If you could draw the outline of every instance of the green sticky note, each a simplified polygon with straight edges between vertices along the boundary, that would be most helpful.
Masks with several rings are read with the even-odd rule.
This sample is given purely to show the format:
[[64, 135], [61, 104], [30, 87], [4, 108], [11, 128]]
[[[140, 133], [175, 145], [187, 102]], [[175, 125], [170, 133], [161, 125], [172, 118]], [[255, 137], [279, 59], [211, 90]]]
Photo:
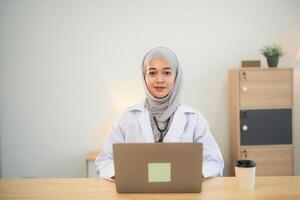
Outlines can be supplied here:
[[151, 182], [171, 182], [171, 163], [148, 163], [148, 181]]

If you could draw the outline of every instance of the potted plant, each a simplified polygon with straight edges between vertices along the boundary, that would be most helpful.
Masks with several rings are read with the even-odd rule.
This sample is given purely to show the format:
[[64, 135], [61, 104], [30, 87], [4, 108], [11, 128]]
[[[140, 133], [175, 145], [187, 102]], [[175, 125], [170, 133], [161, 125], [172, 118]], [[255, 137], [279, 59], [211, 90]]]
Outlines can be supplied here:
[[279, 57], [283, 56], [283, 51], [281, 46], [277, 44], [273, 44], [273, 45], [263, 47], [261, 50], [261, 53], [266, 57], [267, 61], [269, 67], [277, 67], [278, 61], [279, 61]]

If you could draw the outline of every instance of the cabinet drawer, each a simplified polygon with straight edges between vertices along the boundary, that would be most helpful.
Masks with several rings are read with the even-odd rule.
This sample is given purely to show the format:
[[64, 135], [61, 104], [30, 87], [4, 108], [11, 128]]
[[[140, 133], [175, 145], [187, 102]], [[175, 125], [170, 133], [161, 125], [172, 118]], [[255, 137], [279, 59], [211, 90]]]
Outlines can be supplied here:
[[259, 176], [286, 176], [293, 175], [292, 158], [293, 156], [292, 151], [292, 147], [276, 147], [272, 148], [241, 148], [240, 154], [240, 158], [243, 159], [247, 159], [254, 160], [257, 164], [256, 175]]
[[259, 145], [282, 144], [292, 144], [292, 109], [267, 109], [263, 110], [240, 110], [240, 141], [241, 145]]
[[251, 71], [241, 70], [239, 75], [240, 85], [240, 108], [252, 108], [287, 107], [291, 107], [292, 103], [292, 70], [256, 70]]

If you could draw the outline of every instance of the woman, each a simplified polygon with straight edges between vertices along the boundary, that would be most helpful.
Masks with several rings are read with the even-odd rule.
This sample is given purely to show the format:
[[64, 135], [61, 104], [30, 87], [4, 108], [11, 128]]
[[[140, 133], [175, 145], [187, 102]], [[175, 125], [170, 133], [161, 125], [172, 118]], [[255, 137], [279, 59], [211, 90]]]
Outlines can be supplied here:
[[203, 177], [223, 176], [224, 162], [220, 151], [218, 145], [210, 132], [208, 124], [202, 115], [197, 111], [180, 103], [180, 96], [182, 85], [182, 72], [176, 56], [170, 49], [163, 47], [159, 47], [151, 50], [146, 54], [143, 60], [142, 67], [146, 96], [145, 101], [132, 107], [128, 108], [114, 124], [107, 140], [104, 145], [102, 153], [97, 157], [96, 161], [97, 169], [101, 177], [111, 180], [114, 176], [114, 169], [112, 147], [112, 143], [131, 143], [178, 142], [195, 142], [203, 143]]

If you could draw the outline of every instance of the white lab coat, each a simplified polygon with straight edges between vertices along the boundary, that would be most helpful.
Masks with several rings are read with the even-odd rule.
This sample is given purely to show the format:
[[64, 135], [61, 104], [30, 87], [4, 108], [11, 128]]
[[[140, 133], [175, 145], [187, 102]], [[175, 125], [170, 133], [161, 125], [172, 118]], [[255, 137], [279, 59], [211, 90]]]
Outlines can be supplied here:
[[[175, 113], [172, 122], [166, 135], [163, 141], [165, 143], [194, 142], [203, 143], [203, 177], [223, 176], [224, 162], [218, 145], [210, 132], [208, 123], [200, 113], [189, 107], [180, 104]], [[102, 178], [110, 179], [115, 174], [114, 170], [113, 157], [112, 144], [117, 143], [155, 143], [148, 110], [144, 107], [144, 102], [135, 106], [128, 108], [114, 124], [109, 135], [107, 140], [103, 146], [102, 153], [98, 155], [95, 162], [98, 172]]]

